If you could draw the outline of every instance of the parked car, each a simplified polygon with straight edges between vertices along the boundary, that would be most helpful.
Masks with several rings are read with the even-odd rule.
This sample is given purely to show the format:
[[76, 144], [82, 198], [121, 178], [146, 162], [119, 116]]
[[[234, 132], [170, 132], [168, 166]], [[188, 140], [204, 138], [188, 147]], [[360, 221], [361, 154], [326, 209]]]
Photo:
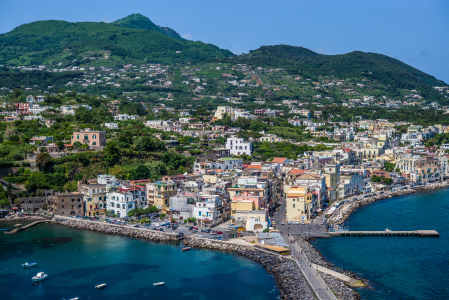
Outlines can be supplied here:
[[192, 231], [190, 232], [195, 233], [199, 231], [196, 229], [192, 229]]
[[224, 233], [220, 231], [216, 231], [217, 234], [222, 234]]
[[139, 225], [134, 225], [133, 227], [137, 228], [141, 227]]
[[301, 225], [305, 225], [305, 221], [301, 221]]
[[300, 223], [299, 219], [298, 221], [297, 219], [296, 224], [299, 225]]
[[283, 221], [282, 220], [281, 225], [285, 225], [285, 222]]
[[192, 226], [187, 229], [189, 230], [193, 230], [195, 228]]
[[287, 225], [291, 225], [291, 221], [289, 219], [287, 223], [289, 224]]
[[214, 231], [212, 231], [208, 234], [212, 235], [216, 235], [218, 234]]

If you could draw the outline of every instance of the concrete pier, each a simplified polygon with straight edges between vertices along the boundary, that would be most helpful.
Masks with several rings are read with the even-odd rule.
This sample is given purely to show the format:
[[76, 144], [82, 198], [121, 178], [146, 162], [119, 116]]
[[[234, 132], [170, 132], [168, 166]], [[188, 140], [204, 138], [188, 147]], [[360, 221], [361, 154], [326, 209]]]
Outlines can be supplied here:
[[330, 232], [328, 233], [332, 236], [407, 236], [430, 237], [439, 237], [439, 233], [437, 231], [433, 230], [425, 230], [403, 231], [394, 231], [386, 230], [384, 231], [342, 231]]
[[17, 233], [18, 232], [31, 227], [36, 225], [40, 223], [46, 222], [50, 222], [52, 220], [39, 220], [41, 221], [36, 221], [27, 225], [18, 228], [11, 231], [6, 231], [4, 234], [8, 235]]

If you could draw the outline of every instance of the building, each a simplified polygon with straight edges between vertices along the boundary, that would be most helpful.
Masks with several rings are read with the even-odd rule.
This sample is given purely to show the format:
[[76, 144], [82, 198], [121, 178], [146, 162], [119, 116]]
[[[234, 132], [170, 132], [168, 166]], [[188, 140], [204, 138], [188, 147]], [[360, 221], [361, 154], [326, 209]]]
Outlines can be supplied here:
[[226, 144], [226, 149], [229, 149], [231, 155], [243, 155], [241, 154], [250, 155], [252, 154], [252, 142], [244, 142], [244, 138], [237, 138], [233, 137], [235, 138], [228, 138]]
[[53, 211], [56, 215], [67, 216], [84, 216], [85, 212], [83, 200], [84, 194], [77, 192], [73, 192], [71, 193], [58, 193], [54, 195]]
[[83, 199], [85, 207], [85, 212], [86, 216], [91, 216], [103, 214], [106, 209], [107, 204], [106, 197], [106, 184], [86, 184], [78, 183], [78, 191], [84, 195]]
[[[177, 186], [176, 182], [172, 181], [159, 181], [155, 183], [154, 184], [154, 205], [163, 212], [166, 213], [169, 208], [169, 198], [177, 194]], [[149, 191], [148, 191], [148, 195], [151, 192]], [[150, 196], [147, 198], [150, 199]], [[148, 186], [147, 189], [148, 190]]]
[[79, 142], [82, 144], [86, 144], [91, 148], [96, 149], [101, 148], [106, 146], [106, 132], [104, 131], [91, 131], [90, 129], [86, 129], [83, 131], [77, 132], [73, 132], [73, 134], [71, 137], [71, 144], [72, 146], [75, 142]]
[[232, 118], [230, 119], [234, 119], [234, 115], [233, 114], [234, 110], [232, 107], [226, 106], [218, 106], [216, 111], [214, 115], [214, 118], [218, 120], [221, 120], [224, 114], [226, 114]]
[[309, 220], [312, 212], [314, 212], [314, 204], [312, 200], [312, 194], [307, 186], [294, 186], [290, 188], [287, 194], [286, 201], [286, 209], [287, 221], [294, 221], [295, 223]]
[[118, 129], [118, 124], [116, 123], [104, 123], [104, 127], [108, 128], [109, 129]]
[[116, 215], [120, 218], [127, 217], [128, 212], [136, 208], [135, 200], [132, 193], [128, 189], [124, 188], [112, 190], [106, 194], [107, 200], [107, 210], [111, 212]]

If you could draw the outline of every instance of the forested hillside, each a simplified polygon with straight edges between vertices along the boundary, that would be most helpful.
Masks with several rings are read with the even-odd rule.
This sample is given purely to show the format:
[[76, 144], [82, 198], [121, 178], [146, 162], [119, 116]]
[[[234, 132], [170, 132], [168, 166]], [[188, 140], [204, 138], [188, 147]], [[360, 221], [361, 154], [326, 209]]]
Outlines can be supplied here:
[[74, 23], [54, 20], [50, 21], [40, 21], [20, 26], [8, 33], [0, 34], [0, 64], [9, 65], [57, 65], [61, 66], [100, 62], [104, 65], [115, 65], [127, 63], [143, 63], [147, 61], [151, 62], [168, 64], [198, 61], [214, 58], [225, 58], [233, 55], [230, 51], [221, 49], [214, 45], [171, 38], [157, 30], [126, 28], [107, 23], [87, 22]]
[[400, 61], [384, 55], [373, 53], [368, 53], [356, 51], [340, 55], [325, 55], [316, 53], [308, 49], [301, 47], [296, 47], [285, 45], [277, 45], [275, 46], [264, 46], [247, 54], [242, 55], [230, 59], [229, 61], [254, 65], [277, 67], [285, 68], [289, 73], [306, 77], [316, 81], [319, 76], [334, 76], [338, 78], [350, 78], [362, 76], [384, 84], [388, 88], [392, 90], [405, 89], [414, 89], [419, 90], [420, 94], [428, 99], [432, 98], [436, 100], [440, 99], [440, 95], [431, 88], [447, 84], [427, 74]]

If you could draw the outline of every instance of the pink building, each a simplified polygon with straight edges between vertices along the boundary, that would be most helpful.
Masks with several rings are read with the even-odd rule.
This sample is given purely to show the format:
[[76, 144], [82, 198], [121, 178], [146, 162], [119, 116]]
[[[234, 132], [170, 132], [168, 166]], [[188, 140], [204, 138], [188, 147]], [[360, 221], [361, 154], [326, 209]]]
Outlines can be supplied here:
[[232, 201], [232, 202], [247, 201], [252, 201], [257, 209], [260, 208], [267, 208], [267, 199], [266, 197], [258, 196], [253, 193], [249, 192], [243, 192], [233, 196]]
[[106, 145], [106, 132], [104, 131], [91, 131], [88, 129], [85, 130], [80, 132], [74, 132], [71, 138], [71, 144], [72, 146], [75, 142], [79, 142], [82, 144], [88, 144], [90, 148], [94, 148], [107, 146]]

